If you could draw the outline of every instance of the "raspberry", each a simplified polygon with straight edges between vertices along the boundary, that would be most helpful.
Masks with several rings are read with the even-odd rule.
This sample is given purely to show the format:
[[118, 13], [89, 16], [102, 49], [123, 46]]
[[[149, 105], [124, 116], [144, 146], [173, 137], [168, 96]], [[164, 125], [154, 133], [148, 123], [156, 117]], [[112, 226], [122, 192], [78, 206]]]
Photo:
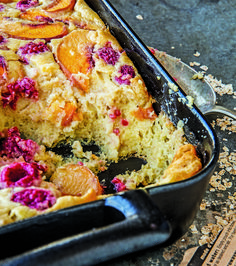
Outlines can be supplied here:
[[151, 48], [148, 49], [152, 52], [151, 53], [155, 55], [155, 49]]
[[121, 111], [119, 109], [115, 109], [114, 112], [115, 116], [117, 117], [121, 115]]
[[41, 184], [42, 180], [38, 166], [36, 163], [31, 163], [33, 164], [22, 162], [15, 162], [10, 165], [3, 168], [0, 175], [0, 188], [16, 187], [21, 186], [21, 187], [38, 186]]
[[21, 58], [23, 62], [28, 64], [29, 62], [27, 58], [26, 59], [26, 55], [31, 55], [41, 53], [48, 51], [49, 51], [49, 49], [46, 44], [45, 44], [42, 42], [36, 43], [32, 42], [28, 42], [25, 46], [20, 47], [18, 51], [18, 54]]
[[116, 177], [115, 176], [111, 182], [115, 187], [116, 192], [120, 192], [126, 190], [126, 186], [125, 185], [121, 180]]
[[38, 151], [39, 147], [37, 143], [29, 139], [23, 140], [25, 139], [21, 139], [19, 131], [17, 127], [13, 127], [9, 129], [8, 128], [7, 136], [0, 143], [0, 156], [7, 156], [7, 158], [18, 158], [22, 156], [26, 162], [32, 162], [34, 158], [35, 153]]
[[88, 45], [87, 50], [87, 51], [86, 55], [88, 59], [89, 65], [90, 63], [90, 68], [96, 67], [95, 66], [95, 62], [93, 58], [93, 54], [94, 50], [93, 52], [93, 47], [89, 47]]
[[113, 111], [111, 110], [113, 112], [109, 114], [109, 117], [114, 120], [115, 119], [120, 116], [121, 116], [121, 111], [119, 109], [114, 109]]
[[121, 66], [121, 67], [119, 71], [119, 76], [117, 76], [115, 77], [115, 81], [121, 85], [121, 84], [130, 85], [130, 79], [135, 77], [135, 72], [133, 67], [128, 65], [125, 65]]
[[4, 109], [8, 104], [13, 110], [16, 110], [16, 104], [19, 98], [23, 97], [38, 100], [38, 90], [36, 89], [36, 85], [35, 81], [27, 77], [24, 77], [24, 78], [15, 82], [8, 84], [5, 92], [2, 92], [2, 101]]
[[[4, 5], [0, 4], [0, 11], [3, 11], [5, 9]], [[1, 42], [1, 41], [0, 40], [0, 42]]]
[[16, 7], [18, 9], [21, 11], [24, 11], [31, 7], [38, 5], [38, 0], [19, 0], [21, 1], [17, 2]]
[[[1, 34], [0, 36], [0, 44], [2, 44], [6, 42], [6, 40]], [[1, 4], [0, 6], [0, 12], [1, 10]]]
[[[4, 69], [6, 68], [6, 62], [4, 57], [2, 56], [0, 56], [0, 67]], [[0, 38], [0, 42], [1, 44], [1, 40]]]
[[44, 210], [53, 206], [56, 202], [56, 198], [50, 190], [35, 188], [27, 188], [23, 190], [18, 192], [17, 192], [12, 195], [11, 199], [13, 202], [17, 202], [29, 207], [29, 208], [33, 208], [39, 210]]
[[109, 117], [114, 120], [115, 119], [118, 117], [113, 113], [108, 115], [110, 116]]
[[129, 123], [128, 120], [124, 119], [121, 119], [121, 124], [124, 126], [128, 126]]
[[120, 131], [119, 128], [114, 128], [113, 131], [114, 134], [118, 136], [120, 135]]
[[37, 16], [35, 17], [37, 21], [44, 22], [53, 23], [53, 19], [52, 19], [49, 17], [39, 16]]
[[98, 52], [98, 56], [103, 59], [106, 63], [111, 65], [115, 65], [118, 60], [120, 56], [120, 53], [112, 48], [110, 44], [111, 43], [107, 43], [105, 47], [99, 49]]

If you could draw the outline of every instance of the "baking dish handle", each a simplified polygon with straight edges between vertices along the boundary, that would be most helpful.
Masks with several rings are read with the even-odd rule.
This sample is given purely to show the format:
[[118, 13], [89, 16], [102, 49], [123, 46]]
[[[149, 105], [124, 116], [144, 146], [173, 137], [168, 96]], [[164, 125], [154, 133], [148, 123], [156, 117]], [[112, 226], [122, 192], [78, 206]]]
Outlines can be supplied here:
[[[97, 202], [102, 202], [104, 217], [107, 211], [111, 213], [111, 209], [114, 214], [114, 220], [119, 216], [119, 221], [106, 225], [81, 233], [64, 238], [39, 247], [14, 257], [4, 260], [4, 265], [35, 265], [33, 266], [42, 265], [95, 265], [111, 259], [147, 248], [153, 246], [162, 244], [169, 239], [171, 232], [169, 224], [164, 218], [145, 190], [134, 190], [115, 195]], [[117, 216], [118, 211], [121, 215]], [[47, 221], [47, 227], [49, 221]]]

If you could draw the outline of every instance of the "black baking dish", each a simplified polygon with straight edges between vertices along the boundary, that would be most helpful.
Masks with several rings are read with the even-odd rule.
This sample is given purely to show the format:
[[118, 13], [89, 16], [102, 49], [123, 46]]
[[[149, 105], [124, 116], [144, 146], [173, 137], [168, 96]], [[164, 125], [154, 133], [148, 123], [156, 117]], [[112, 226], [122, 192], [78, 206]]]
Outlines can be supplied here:
[[201, 172], [187, 180], [176, 183], [119, 193], [104, 199], [74, 207], [61, 210], [4, 226], [0, 228], [0, 240], [2, 244], [0, 256], [0, 264], [5, 265], [94, 265], [113, 258], [158, 245], [166, 245], [172, 243], [185, 233], [195, 216], [217, 162], [219, 153], [219, 143], [213, 130], [196, 107], [189, 108], [180, 98], [187, 98], [182, 89], [170, 94], [168, 84], [175, 82], [142, 42], [107, 1], [103, 0], [86, 0], [87, 4], [98, 14], [109, 27], [110, 31], [114, 35], [133, 62], [142, 76], [147, 88], [157, 101], [156, 112], [163, 110], [168, 114], [174, 124], [181, 120], [185, 122], [185, 134], [189, 142], [197, 146], [203, 162], [204, 166]]

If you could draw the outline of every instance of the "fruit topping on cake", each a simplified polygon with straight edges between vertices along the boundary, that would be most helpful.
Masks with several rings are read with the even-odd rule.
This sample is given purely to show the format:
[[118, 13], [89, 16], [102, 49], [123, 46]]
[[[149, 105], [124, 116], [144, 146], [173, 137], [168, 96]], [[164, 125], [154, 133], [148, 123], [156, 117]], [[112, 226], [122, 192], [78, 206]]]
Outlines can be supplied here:
[[48, 22], [53, 23], [53, 20], [49, 14], [43, 10], [37, 9], [30, 9], [23, 12], [21, 12], [20, 17], [22, 19], [34, 21], [44, 22]]
[[50, 180], [62, 193], [67, 195], [82, 196], [86, 194], [91, 188], [96, 192], [96, 195], [101, 195], [103, 191], [103, 190], [99, 182], [98, 178], [90, 169], [85, 166], [78, 164], [69, 164], [62, 167], [58, 168], [52, 176]]
[[73, 8], [75, 4], [76, 1], [74, 0], [55, 0], [44, 9], [48, 12], [53, 12], [64, 11], [73, 10]]
[[115, 177], [116, 178], [113, 178], [111, 182], [114, 186], [115, 191], [118, 192], [124, 191], [126, 190], [126, 186], [119, 178]]
[[132, 113], [138, 120], [142, 121], [146, 119], [155, 120], [157, 116], [157, 115], [154, 110], [153, 107], [143, 108], [139, 106], [137, 109], [138, 110], [133, 111]]
[[29, 59], [28, 61], [27, 57], [35, 54], [42, 53], [50, 50], [44, 42], [40, 42], [36, 43], [34, 42], [30, 42], [25, 45], [20, 47], [17, 53], [19, 53], [18, 54], [23, 62], [28, 64], [29, 63]]
[[79, 31], [74, 31], [64, 37], [58, 46], [57, 51], [57, 59], [62, 69], [67, 77], [71, 80], [73, 84], [81, 89], [86, 92], [89, 90], [89, 79], [88, 75], [94, 66], [94, 62], [92, 58], [93, 43], [90, 37], [91, 34], [90, 31], [83, 30]]
[[121, 66], [118, 72], [118, 74], [119, 75], [115, 76], [115, 81], [121, 85], [121, 84], [130, 85], [130, 79], [134, 78], [135, 76], [135, 72], [132, 66], [126, 65], [122, 65], [124, 66]]
[[59, 102], [54, 102], [47, 108], [46, 108], [44, 116], [46, 119], [51, 121], [56, 124], [60, 124], [63, 127], [70, 126], [70, 124], [74, 121], [79, 121], [83, 120], [83, 115], [80, 111], [79, 113], [77, 106], [74, 103], [66, 102], [64, 105]]
[[101, 48], [97, 51], [98, 56], [106, 62], [106, 63], [114, 66], [117, 62], [119, 59], [120, 55], [119, 51], [116, 50], [112, 47], [110, 42], [107, 42], [105, 46]]
[[17, 162], [16, 162], [4, 167], [1, 171], [0, 176], [0, 188], [14, 187], [18, 187], [18, 186], [22, 187], [39, 186], [42, 181], [42, 178], [40, 173], [41, 166], [35, 163]]
[[24, 78], [8, 84], [4, 90], [3, 90], [1, 95], [2, 97], [2, 102], [4, 109], [8, 104], [13, 110], [17, 110], [16, 109], [17, 102], [19, 98], [26, 98], [36, 100], [38, 100], [38, 91], [36, 87], [36, 82], [28, 77], [24, 77]]
[[13, 194], [11, 198], [12, 201], [15, 202], [21, 203], [21, 204], [30, 208], [36, 209], [40, 211], [47, 209], [53, 206], [56, 202], [56, 198], [53, 193], [49, 190], [38, 188], [27, 188]]
[[27, 10], [27, 9], [38, 5], [38, 0], [19, 0], [21, 1], [17, 2], [16, 7], [18, 9], [21, 11], [23, 11]]
[[0, 22], [0, 31], [1, 31], [6, 34], [10, 37], [22, 39], [38, 39], [36, 38], [48, 40], [62, 37], [68, 33], [68, 30], [64, 23], [59, 22], [51, 23], [46, 22], [42, 23], [27, 23], [19, 21], [16, 21], [8, 19], [1, 19]]
[[39, 149], [39, 145], [37, 143], [30, 139], [22, 139], [18, 130], [15, 126], [1, 133], [2, 136], [0, 144], [0, 155], [1, 157], [5, 156], [8, 158], [18, 158], [23, 157], [26, 162], [32, 162], [36, 153]]

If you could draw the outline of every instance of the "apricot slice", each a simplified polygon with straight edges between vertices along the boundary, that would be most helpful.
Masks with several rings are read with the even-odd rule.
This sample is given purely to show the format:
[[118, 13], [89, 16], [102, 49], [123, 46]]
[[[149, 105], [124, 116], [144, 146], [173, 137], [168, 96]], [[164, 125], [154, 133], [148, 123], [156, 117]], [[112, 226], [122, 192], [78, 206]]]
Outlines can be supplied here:
[[27, 10], [23, 12], [21, 12], [20, 17], [22, 19], [34, 21], [48, 22], [52, 22], [52, 20], [43, 10], [35, 9], [31, 9]]
[[93, 66], [92, 56], [92, 50], [93, 44], [89, 38], [90, 31], [82, 30], [80, 31], [74, 31], [69, 34], [63, 38], [62, 42], [58, 45], [57, 52], [57, 58], [62, 69], [66, 76], [71, 80], [73, 84], [81, 89], [86, 92], [88, 91], [89, 87], [89, 80], [88, 75], [90, 71]]
[[61, 125], [65, 127], [70, 125], [72, 121], [75, 121], [82, 120], [82, 114], [80, 114], [76, 112], [77, 108], [77, 106], [76, 106], [72, 103], [66, 103], [64, 108], [65, 114], [65, 115], [62, 120]]
[[146, 108], [137, 107], [139, 108], [131, 113], [139, 120], [142, 121], [146, 119], [154, 120], [157, 116], [153, 108], [152, 107]]
[[21, 39], [34, 39], [39, 38], [47, 40], [58, 38], [62, 37], [68, 33], [68, 31], [66, 27], [63, 23], [59, 22], [51, 24], [46, 22], [44, 23], [34, 24], [24, 23], [17, 21], [6, 20], [2, 19], [4, 20], [0, 20], [0, 31], [1, 31], [7, 34], [11, 37]]
[[52, 176], [50, 180], [51, 182], [55, 184], [60, 191], [65, 195], [79, 196], [83, 196], [92, 188], [96, 193], [96, 195], [101, 195], [103, 191], [98, 178], [88, 167], [82, 165], [76, 164], [68, 164], [68, 165], [58, 168], [57, 169]]
[[72, 10], [75, 4], [75, 0], [54, 0], [51, 4], [46, 7], [45, 10], [48, 12], [55, 12], [67, 10]]
[[57, 123], [59, 122], [61, 126], [65, 127], [70, 125], [72, 121], [80, 121], [84, 118], [83, 117], [82, 113], [77, 111], [77, 106], [74, 104], [70, 102], [65, 103], [64, 107], [60, 106], [60, 102], [54, 102], [46, 109], [45, 114], [45, 118], [52, 121]]
[[0, 0], [0, 3], [4, 3], [7, 4], [8, 3], [12, 3], [16, 1], [12, 0]]

